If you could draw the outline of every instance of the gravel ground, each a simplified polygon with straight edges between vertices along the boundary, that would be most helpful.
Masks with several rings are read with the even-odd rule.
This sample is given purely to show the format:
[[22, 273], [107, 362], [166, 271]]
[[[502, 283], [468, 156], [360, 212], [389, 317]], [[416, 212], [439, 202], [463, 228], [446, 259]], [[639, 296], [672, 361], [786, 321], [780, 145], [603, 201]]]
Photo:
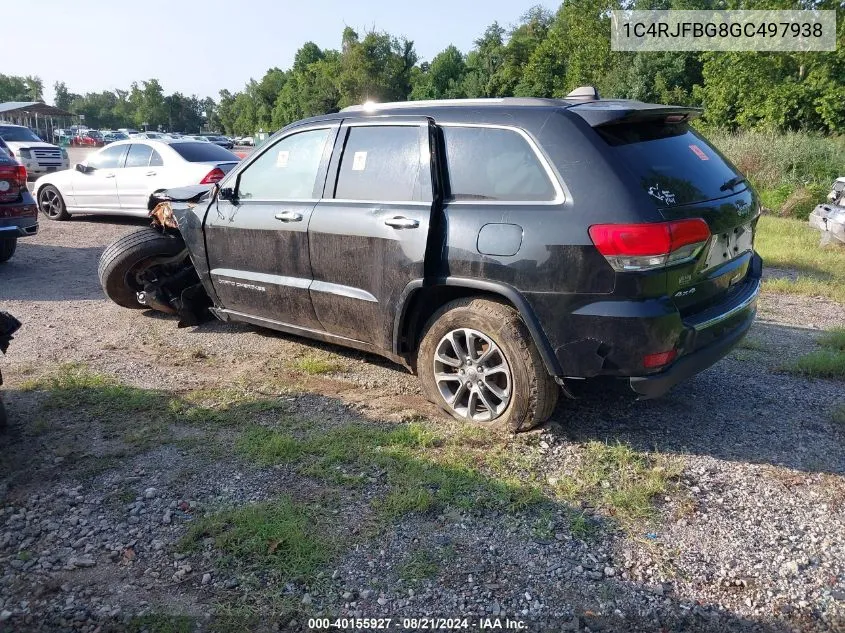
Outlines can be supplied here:
[[[215, 322], [178, 330], [173, 320], [106, 303], [96, 281], [97, 258], [107, 242], [143, 223], [116, 219], [78, 218], [64, 224], [44, 222], [37, 238], [21, 241], [17, 255], [0, 269], [0, 304], [24, 323], [3, 363], [4, 393], [12, 422], [0, 468], [0, 631], [301, 630], [309, 617], [394, 617], [394, 630], [403, 617], [467, 618], [472, 630], [485, 618], [519, 621], [530, 631], [845, 631], [845, 426], [832, 415], [845, 401], [841, 383], [798, 378], [778, 370], [785, 361], [815, 348], [816, 330], [845, 325], [844, 306], [822, 300], [784, 295], [765, 295], [750, 343], [659, 401], [635, 402], [601, 386], [588, 387], [580, 401], [562, 401], [549, 425], [518, 440], [536, 476], [551, 482], [564, 475], [589, 441], [621, 442], [638, 451], [655, 451], [680, 463], [679, 479], [657, 502], [655, 521], [625, 530], [587, 502], [558, 502], [541, 514], [479, 509], [405, 515], [336, 556], [318, 582], [273, 584], [259, 567], [223, 564], [212, 539], [187, 552], [179, 544], [192, 522], [221, 508], [269, 499], [289, 490], [320, 503], [320, 483], [287, 468], [258, 468], [229, 450], [238, 428], [219, 430], [220, 451], [197, 450], [206, 438], [195, 431], [159, 442], [129, 443], [77, 411], [44, 409], [45, 392], [23, 388], [28, 380], [52, 372], [62, 363], [77, 362], [140, 388], [185, 390], [234, 385], [296, 358], [317, 353], [337, 360], [337, 371], [326, 377], [292, 377], [290, 391], [278, 396], [293, 414], [316, 416], [330, 426], [365, 421], [382, 424], [435, 415], [411, 375], [381, 359], [243, 326]], [[354, 534], [366, 520], [365, 501], [382, 487], [377, 475], [359, 492], [335, 503], [336, 525]], [[569, 528], [573, 507], [597, 527], [591, 537], [578, 536]], [[167, 629], [157, 614], [188, 615], [192, 629]], [[408, 579], [408, 568], [424, 555], [427, 573]], [[295, 605], [296, 616], [275, 607]]]

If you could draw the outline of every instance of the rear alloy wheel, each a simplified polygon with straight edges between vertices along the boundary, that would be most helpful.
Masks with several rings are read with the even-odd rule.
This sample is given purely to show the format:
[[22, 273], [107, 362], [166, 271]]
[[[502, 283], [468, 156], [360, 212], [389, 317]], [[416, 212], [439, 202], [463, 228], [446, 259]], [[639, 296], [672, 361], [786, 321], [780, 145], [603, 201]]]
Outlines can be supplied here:
[[511, 373], [504, 355], [494, 341], [484, 334], [474, 329], [464, 328], [450, 331], [438, 343], [434, 358], [434, 378], [441, 396], [451, 410], [460, 417], [480, 422], [490, 421], [500, 416], [506, 409], [510, 401], [512, 390]]
[[529, 333], [516, 310], [511, 306], [488, 299], [464, 298], [445, 305], [432, 316], [425, 329], [418, 351], [416, 368], [427, 397], [456, 419], [504, 427], [511, 431], [527, 430], [544, 422], [553, 412], [559, 393], [558, 386], [549, 374]]
[[17, 238], [5, 238], [0, 240], [0, 263], [8, 261], [15, 254], [17, 243]]
[[69, 219], [71, 216], [67, 213], [64, 201], [58, 190], [52, 185], [46, 185], [39, 191], [38, 198], [38, 205], [42, 212], [50, 219], [60, 221]]

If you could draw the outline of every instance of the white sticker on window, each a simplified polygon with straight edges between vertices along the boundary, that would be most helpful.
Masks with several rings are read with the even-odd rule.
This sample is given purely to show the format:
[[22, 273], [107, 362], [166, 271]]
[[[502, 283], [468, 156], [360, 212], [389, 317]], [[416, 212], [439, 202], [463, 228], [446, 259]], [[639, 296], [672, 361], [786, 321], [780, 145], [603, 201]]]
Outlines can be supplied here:
[[352, 168], [353, 171], [363, 171], [366, 166], [367, 152], [363, 151], [359, 151], [354, 153]]
[[655, 184], [653, 187], [649, 187], [648, 193], [655, 198], [667, 204], [675, 204], [676, 200], [675, 194], [668, 190], [662, 189], [659, 184]]
[[276, 166], [282, 168], [286, 167], [289, 157], [289, 151], [285, 150], [280, 150], [277, 155]]

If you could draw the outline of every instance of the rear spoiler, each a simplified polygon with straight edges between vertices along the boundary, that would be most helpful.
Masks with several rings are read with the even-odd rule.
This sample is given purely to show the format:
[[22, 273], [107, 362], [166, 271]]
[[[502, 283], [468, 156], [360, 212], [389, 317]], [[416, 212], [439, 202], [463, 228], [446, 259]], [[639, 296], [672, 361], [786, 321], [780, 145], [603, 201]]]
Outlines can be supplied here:
[[569, 107], [567, 111], [578, 114], [592, 127], [648, 121], [653, 121], [662, 119], [667, 122], [684, 122], [698, 117], [703, 111], [699, 108], [680, 106], [670, 106], [623, 100], [602, 100], [591, 102], [583, 103]]

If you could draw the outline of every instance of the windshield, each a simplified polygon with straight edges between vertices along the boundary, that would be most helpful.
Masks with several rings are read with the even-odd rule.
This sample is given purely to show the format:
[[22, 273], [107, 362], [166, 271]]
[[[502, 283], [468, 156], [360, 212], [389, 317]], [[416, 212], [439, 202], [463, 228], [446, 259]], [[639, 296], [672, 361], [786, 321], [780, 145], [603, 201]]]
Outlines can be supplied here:
[[219, 146], [212, 143], [192, 142], [181, 142], [171, 144], [170, 147], [186, 160], [190, 162], [237, 162], [240, 160], [237, 155]]
[[614, 150], [628, 170], [638, 178], [642, 187], [660, 207], [671, 207], [729, 196], [746, 188], [746, 184], [732, 165], [702, 137], [683, 123], [665, 123], [661, 121], [615, 124], [595, 128], [599, 134]]
[[29, 128], [13, 126], [0, 126], [0, 135], [5, 141], [14, 142], [26, 142], [28, 141], [39, 142], [42, 140], [32, 132]]

